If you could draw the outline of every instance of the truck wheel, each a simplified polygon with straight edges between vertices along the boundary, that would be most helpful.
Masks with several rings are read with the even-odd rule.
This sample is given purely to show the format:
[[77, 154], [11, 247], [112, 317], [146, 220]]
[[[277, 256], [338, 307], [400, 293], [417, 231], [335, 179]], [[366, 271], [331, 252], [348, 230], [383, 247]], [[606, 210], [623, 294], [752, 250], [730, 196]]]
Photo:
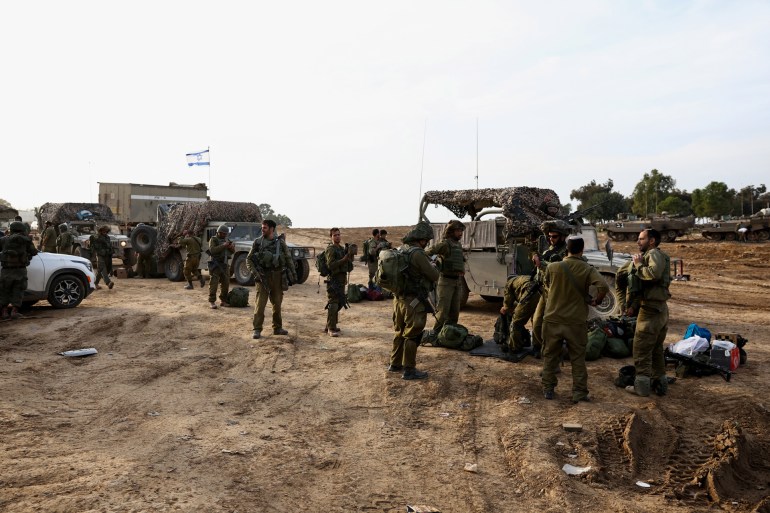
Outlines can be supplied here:
[[[589, 318], [597, 318], [606, 319], [615, 314], [617, 309], [619, 308], [619, 302], [615, 294], [615, 276], [612, 274], [602, 274], [602, 277], [609, 288], [609, 291], [603, 300], [602, 303], [596, 306], [589, 306]], [[593, 287], [591, 287], [590, 293], [593, 297], [595, 295], [595, 291]]]
[[300, 284], [304, 283], [308, 279], [310, 272], [310, 267], [309, 263], [307, 259], [301, 259], [296, 261], [296, 265], [297, 283]]
[[678, 235], [678, 233], [674, 230], [669, 230], [667, 233], [667, 242], [674, 242], [676, 239]]
[[732, 232], [731, 232], [724, 234], [724, 240], [728, 241], [732, 241], [736, 240], [736, 234]]
[[171, 253], [164, 261], [164, 274], [170, 281], [175, 282], [182, 281], [184, 277], [183, 272], [183, 264], [181, 256], [177, 253]]
[[66, 274], [55, 277], [50, 286], [48, 297], [48, 301], [54, 308], [61, 309], [73, 308], [79, 305], [85, 296], [85, 288], [81, 280], [73, 275]]
[[233, 265], [233, 271], [234, 277], [237, 283], [242, 286], [247, 286], [254, 285], [255, 282], [252, 274], [248, 269], [246, 265], [247, 257], [247, 253], [240, 253], [235, 259]]
[[757, 240], [762, 241], [767, 241], [770, 237], [770, 230], [761, 230], [757, 232], [756, 233]]
[[622, 242], [625, 241], [625, 234], [612, 232], [609, 235], [611, 239], [618, 242]]
[[157, 230], [153, 227], [144, 225], [134, 228], [131, 234], [130, 239], [132, 246], [137, 253], [144, 255], [149, 255], [154, 251], [157, 238]]

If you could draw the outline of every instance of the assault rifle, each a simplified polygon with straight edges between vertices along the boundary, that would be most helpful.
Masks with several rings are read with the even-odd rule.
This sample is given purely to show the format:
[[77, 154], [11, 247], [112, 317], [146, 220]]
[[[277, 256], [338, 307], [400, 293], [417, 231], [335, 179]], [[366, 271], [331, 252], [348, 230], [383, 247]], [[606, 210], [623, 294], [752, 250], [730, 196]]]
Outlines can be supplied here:
[[580, 224], [582, 222], [582, 218], [588, 213], [596, 209], [600, 206], [610, 201], [611, 200], [607, 199], [586, 208], [579, 210], [573, 212], [562, 218], [565, 221], [571, 224], [576, 223]]
[[[731, 378], [732, 372], [707, 361], [708, 360], [701, 360], [696, 357], [675, 353], [666, 348], [664, 351], [664, 355], [666, 363], [677, 363], [677, 371], [682, 365], [685, 371], [697, 376], [703, 376], [715, 374], [719, 374], [725, 381], [729, 382]], [[708, 354], [704, 354], [704, 358], [708, 358]]]
[[526, 293], [519, 303], [523, 304], [527, 304], [532, 298], [534, 296], [541, 291], [542, 285], [537, 278], [537, 269], [534, 269], [530, 275], [530, 279]]

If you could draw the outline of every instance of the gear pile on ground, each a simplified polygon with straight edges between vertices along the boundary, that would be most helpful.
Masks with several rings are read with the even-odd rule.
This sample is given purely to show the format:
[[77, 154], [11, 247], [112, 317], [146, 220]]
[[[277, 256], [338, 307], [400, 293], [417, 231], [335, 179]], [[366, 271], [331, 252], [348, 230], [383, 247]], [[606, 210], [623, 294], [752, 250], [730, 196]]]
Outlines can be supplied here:
[[539, 226], [546, 221], [558, 219], [561, 205], [558, 195], [551, 189], [528, 187], [513, 187], [509, 188], [493, 188], [470, 190], [442, 191], [429, 191], [425, 193], [423, 201], [444, 206], [454, 214], [461, 219], [467, 215], [473, 217], [485, 208], [495, 207], [501, 208], [506, 219], [506, 233], [509, 238], [538, 233]]
[[[240, 222], [262, 223], [262, 216], [257, 205], [253, 203], [246, 202], [207, 201], [200, 203], [179, 203], [171, 204], [166, 208], [158, 208], [158, 233], [156, 247], [156, 255], [163, 258], [168, 252], [170, 244], [174, 243], [182, 234], [185, 229], [194, 234], [201, 234], [209, 222], [224, 220]], [[202, 241], [206, 247], [207, 241]]]

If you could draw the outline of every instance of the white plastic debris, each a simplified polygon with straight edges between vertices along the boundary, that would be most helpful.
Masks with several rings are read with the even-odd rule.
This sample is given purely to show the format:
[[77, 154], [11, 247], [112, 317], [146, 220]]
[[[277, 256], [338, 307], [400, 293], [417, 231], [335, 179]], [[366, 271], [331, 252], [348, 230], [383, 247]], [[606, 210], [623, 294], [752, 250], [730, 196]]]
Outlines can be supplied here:
[[464, 470], [468, 472], [476, 473], [478, 472], [478, 468], [477, 464], [466, 463], [464, 469]]
[[579, 467], [568, 464], [566, 464], [561, 468], [566, 474], [571, 475], [581, 475], [591, 470], [591, 466], [585, 467]]
[[531, 404], [531, 400], [526, 397], [525, 397], [521, 396], [523, 397], [518, 398], [517, 402], [520, 404]]
[[640, 487], [645, 488], [650, 488], [651, 486], [650, 484], [642, 481], [637, 481], [635, 484]]
[[81, 348], [83, 349], [72, 350], [61, 352], [57, 354], [67, 357], [71, 357], [86, 356], [96, 354], [99, 352], [94, 348]]

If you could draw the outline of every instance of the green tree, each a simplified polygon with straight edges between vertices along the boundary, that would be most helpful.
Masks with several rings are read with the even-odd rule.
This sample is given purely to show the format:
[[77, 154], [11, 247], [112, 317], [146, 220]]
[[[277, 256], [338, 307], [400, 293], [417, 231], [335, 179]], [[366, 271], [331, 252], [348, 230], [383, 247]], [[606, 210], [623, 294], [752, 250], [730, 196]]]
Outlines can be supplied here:
[[614, 184], [612, 179], [608, 179], [604, 184], [597, 184], [594, 179], [590, 183], [571, 191], [570, 199], [578, 199], [579, 202], [577, 210], [584, 210], [592, 207], [597, 206], [594, 210], [590, 211], [585, 217], [592, 222], [603, 220], [615, 219], [619, 213], [623, 213], [628, 211], [628, 203], [621, 193], [612, 191]]
[[759, 186], [749, 185], [742, 188], [738, 193], [736, 198], [740, 205], [740, 209], [741, 215], [752, 215], [755, 211], [755, 202], [761, 205], [760, 196], [767, 191], [765, 184], [760, 184]]
[[258, 207], [263, 219], [270, 219], [276, 222], [276, 223], [285, 227], [290, 227], [292, 223], [291, 219], [287, 216], [280, 214], [275, 213], [272, 207], [268, 204], [259, 204]]
[[578, 210], [584, 208], [584, 205], [588, 205], [593, 196], [602, 193], [608, 193], [612, 191], [614, 184], [611, 178], [604, 184], [597, 184], [595, 180], [593, 180], [589, 183], [571, 191], [569, 199], [578, 200], [579, 204]]
[[657, 169], [653, 169], [649, 173], [645, 173], [642, 179], [636, 185], [632, 194], [633, 200], [633, 204], [632, 208], [634, 213], [640, 216], [645, 216], [651, 213], [658, 211], [658, 203], [670, 195], [674, 189], [675, 184], [675, 180], [670, 176], [660, 173]]
[[686, 216], [692, 214], [692, 208], [689, 202], [686, 201], [679, 197], [671, 194], [658, 204], [658, 213], [666, 212], [671, 216]]
[[713, 181], [702, 189], [694, 189], [692, 195], [692, 206], [695, 216], [715, 218], [719, 216], [733, 214], [740, 208], [735, 204], [736, 191], [730, 188], [723, 182]]

